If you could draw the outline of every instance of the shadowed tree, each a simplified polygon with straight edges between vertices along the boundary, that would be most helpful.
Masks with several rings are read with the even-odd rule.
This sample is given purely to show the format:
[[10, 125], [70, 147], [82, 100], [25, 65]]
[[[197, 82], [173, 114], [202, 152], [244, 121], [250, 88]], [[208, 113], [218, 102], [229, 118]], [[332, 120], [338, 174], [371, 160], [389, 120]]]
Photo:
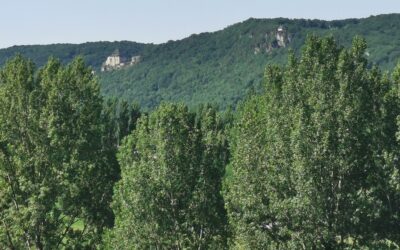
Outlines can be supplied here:
[[231, 175], [227, 180], [225, 195], [230, 223], [234, 234], [231, 244], [233, 248], [294, 249], [338, 249], [356, 247], [382, 248], [398, 242], [399, 222], [399, 209], [398, 188], [393, 184], [398, 172], [396, 161], [397, 150], [395, 118], [399, 110], [391, 89], [394, 85], [376, 68], [368, 69], [365, 54], [366, 45], [364, 40], [355, 37], [351, 49], [338, 48], [332, 38], [309, 37], [298, 60], [291, 55], [286, 68], [269, 67], [266, 72], [264, 93], [247, 101], [242, 108], [238, 122], [233, 131]]
[[217, 249], [225, 247], [226, 228], [225, 212], [220, 191], [221, 183], [227, 158], [226, 140], [223, 131], [223, 126], [214, 109], [206, 107], [200, 112], [197, 118], [182, 105], [163, 105], [148, 116], [142, 116], [139, 120], [136, 130], [126, 138], [118, 154], [118, 158], [121, 165], [122, 177], [116, 186], [114, 197], [114, 211], [116, 215], [116, 226], [108, 235], [107, 244], [109, 248], [135, 249], [152, 248], [158, 249], [163, 248], [173, 249], [194, 248], [202, 249], [204, 248]]
[[112, 225], [113, 221], [112, 211], [109, 207], [112, 193], [113, 177], [118, 170], [102, 152], [102, 140], [103, 126], [101, 120], [102, 101], [98, 85], [89, 68], [85, 67], [82, 59], [78, 58], [66, 67], [61, 66], [59, 62], [52, 59], [35, 75], [33, 63], [17, 55], [0, 70], [0, 239], [1, 245], [13, 249], [29, 248], [50, 249], [69, 247], [93, 247], [99, 242], [103, 227]]

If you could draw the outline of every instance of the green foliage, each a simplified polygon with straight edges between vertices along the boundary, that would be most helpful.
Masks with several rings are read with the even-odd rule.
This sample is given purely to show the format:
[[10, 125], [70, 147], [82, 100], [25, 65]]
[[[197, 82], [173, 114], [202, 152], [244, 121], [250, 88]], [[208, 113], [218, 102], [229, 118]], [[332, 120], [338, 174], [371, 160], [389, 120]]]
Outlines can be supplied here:
[[41, 67], [45, 65], [50, 57], [58, 58], [63, 64], [69, 63], [79, 56], [83, 57], [86, 63], [96, 70], [99, 70], [102, 64], [108, 56], [118, 49], [125, 54], [130, 55], [142, 54], [145, 49], [153, 45], [149, 45], [125, 41], [121, 41], [119, 42], [89, 42], [81, 44], [62, 44], [40, 45], [32, 45], [14, 46], [4, 49], [0, 49], [0, 65], [5, 64], [7, 60], [19, 54], [31, 59], [35, 64]]
[[[80, 55], [84, 56], [86, 62], [98, 72], [102, 93], [108, 97], [122, 98], [129, 102], [138, 102], [145, 110], [150, 110], [158, 106], [162, 101], [183, 102], [192, 108], [202, 103], [213, 103], [224, 109], [231, 105], [235, 105], [246, 96], [246, 92], [250, 89], [260, 90], [265, 64], [284, 64], [291, 49], [298, 55], [308, 33], [324, 36], [332, 35], [343, 46], [350, 46], [352, 38], [356, 35], [364, 36], [370, 47], [366, 51], [369, 61], [377, 64], [384, 69], [393, 69], [397, 62], [400, 55], [400, 35], [399, 30], [400, 18], [399, 14], [386, 15], [374, 16], [362, 19], [351, 19], [339, 21], [306, 20], [302, 19], [293, 20], [281, 18], [273, 19], [252, 19], [230, 26], [223, 30], [212, 33], [205, 33], [191, 36], [185, 39], [157, 45], [151, 44], [139, 44], [131, 42], [107, 42], [87, 43], [78, 45], [62, 44], [39, 46], [18, 46], [0, 50], [0, 64], [16, 53], [20, 53], [32, 59], [37, 65], [43, 65], [51, 55], [59, 58], [63, 63], [71, 61], [75, 56]], [[116, 48], [125, 56], [142, 55], [142, 61], [137, 65], [109, 72], [99, 72], [100, 66]], [[286, 28], [291, 41], [286, 48], [275, 48], [268, 52], [264, 51], [266, 47], [276, 44], [275, 32], [280, 25]], [[257, 47], [261, 48], [260, 53], [254, 54]]]
[[222, 177], [227, 159], [227, 149], [223, 126], [215, 111], [209, 107], [204, 107], [196, 116], [188, 111], [184, 105], [161, 105], [156, 111], [139, 119], [137, 129], [126, 138], [117, 156], [121, 165], [122, 178], [115, 187], [114, 202], [114, 211], [116, 215], [116, 223], [114, 229], [105, 237], [108, 248], [132, 249], [163, 248], [202, 248], [219, 249], [224, 248], [226, 237], [226, 217], [222, 197], [220, 193]]
[[395, 136], [397, 130], [396, 119], [399, 107], [392, 87], [399, 84], [393, 83], [376, 68], [369, 69], [365, 55], [366, 45], [364, 40], [355, 38], [351, 49], [338, 48], [333, 38], [321, 39], [311, 36], [304, 47], [300, 58], [290, 55], [286, 68], [268, 67], [265, 76], [265, 89], [263, 94], [249, 99], [240, 110], [239, 119], [232, 132], [232, 151], [231, 174], [225, 182], [225, 195], [230, 225], [233, 232], [231, 247], [239, 249], [304, 249], [383, 248], [386, 244], [399, 245], [399, 208], [400, 203], [398, 185], [398, 145]]
[[119, 179], [119, 166], [116, 155], [118, 148], [121, 144], [123, 138], [132, 132], [135, 128], [137, 119], [141, 116], [138, 104], [129, 105], [126, 101], [119, 101], [116, 99], [109, 99], [104, 103], [101, 117], [102, 123], [104, 127], [102, 142], [103, 146], [103, 154], [107, 155], [108, 158], [112, 160], [114, 166], [117, 166], [118, 172], [116, 178]]
[[[42, 68], [36, 72], [34, 63], [18, 56], [6, 63], [0, 70], [0, 247], [13, 249], [30, 248], [37, 249], [90, 248], [103, 247], [107, 249], [183, 249], [393, 249], [400, 246], [400, 63], [392, 74], [382, 73], [374, 62], [383, 68], [393, 68], [398, 55], [398, 27], [400, 15], [393, 14], [367, 18], [335, 21], [272, 19], [268, 20], [251, 19], [214, 33], [207, 33], [160, 45], [146, 45], [127, 42], [94, 43], [75, 45], [25, 46], [0, 50], [0, 64], [10, 55], [18, 51], [33, 58]], [[94, 75], [80, 57], [64, 67], [62, 62], [69, 62], [78, 52], [96, 69], [116, 47], [125, 54], [141, 54], [142, 63], [119, 70]], [[288, 47], [278, 49], [274, 31], [281, 25], [288, 31], [291, 41]], [[133, 100], [139, 102], [148, 110], [158, 106], [162, 101], [182, 101], [189, 105], [163, 104], [149, 114], [141, 114], [138, 105], [129, 103]], [[210, 101], [226, 111], [218, 114], [215, 107], [197, 105]], [[254, 48], [273, 47], [268, 52], [254, 54]], [[234, 114], [231, 109], [240, 99], [246, 99]], [[264, 84], [260, 84], [265, 63], [287, 66], [268, 66], [264, 73]], [[109, 97], [104, 104], [97, 79], [101, 81], [103, 94]], [[45, 63], [50, 54], [61, 56], [61, 62], [52, 59]], [[321, 39], [314, 35], [305, 38], [309, 32], [329, 37]], [[366, 39], [356, 38], [350, 41], [354, 34], [362, 34]], [[230, 131], [229, 150], [225, 131]], [[199, 107], [196, 112], [188, 112], [195, 107]]]
[[[51, 59], [36, 75], [33, 63], [18, 56], [8, 62], [0, 72], [0, 224], [0, 245], [12, 249], [31, 248], [44, 249], [92, 247], [99, 243], [103, 228], [113, 224], [113, 215], [109, 205], [111, 199], [113, 183], [118, 169], [103, 152], [106, 146], [102, 144], [103, 125], [101, 120], [102, 102], [98, 85], [89, 68], [85, 67], [82, 59], [78, 58], [64, 68], [58, 61]], [[76, 227], [79, 222], [82, 226]]]

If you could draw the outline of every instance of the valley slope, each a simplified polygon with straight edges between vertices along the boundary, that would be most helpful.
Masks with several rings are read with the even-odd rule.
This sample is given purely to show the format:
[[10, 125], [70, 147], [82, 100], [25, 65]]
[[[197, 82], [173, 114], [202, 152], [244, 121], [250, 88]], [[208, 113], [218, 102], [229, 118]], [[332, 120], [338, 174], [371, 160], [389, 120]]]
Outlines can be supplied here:
[[[322, 36], [333, 36], [342, 46], [348, 46], [354, 36], [359, 35], [365, 38], [368, 44], [367, 57], [384, 70], [395, 66], [400, 57], [400, 14], [389, 14], [360, 19], [352, 19], [333, 21], [275, 18], [277, 19], [251, 19], [230, 26], [220, 31], [193, 35], [187, 38], [162, 44], [144, 44], [126, 41], [118, 42], [95, 42], [80, 44], [63, 44], [16, 46], [0, 50], [0, 65], [8, 59], [18, 53], [30, 58], [39, 66], [43, 65], [49, 56], [57, 57], [63, 62], [68, 62], [78, 55], [82, 55], [86, 61], [95, 70], [101, 84], [102, 92], [106, 97], [115, 97], [138, 103], [145, 109], [151, 109], [164, 101], [184, 102], [192, 107], [207, 102], [216, 104], [223, 109], [231, 105], [235, 105], [247, 95], [248, 91], [256, 91], [260, 89], [263, 72], [267, 64], [284, 64], [290, 49], [298, 53], [307, 36], [311, 34]], [[137, 64], [116, 70], [101, 72], [101, 65], [116, 49], [128, 57], [140, 54], [141, 61]]]

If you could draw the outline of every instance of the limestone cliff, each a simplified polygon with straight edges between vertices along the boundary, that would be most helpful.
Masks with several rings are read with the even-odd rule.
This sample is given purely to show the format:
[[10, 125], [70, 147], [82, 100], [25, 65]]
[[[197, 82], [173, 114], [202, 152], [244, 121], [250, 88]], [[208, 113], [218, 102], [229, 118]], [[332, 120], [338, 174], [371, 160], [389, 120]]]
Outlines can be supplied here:
[[291, 36], [288, 32], [286, 28], [283, 26], [279, 26], [276, 30], [269, 32], [267, 32], [264, 36], [263, 41], [262, 41], [255, 46], [254, 50], [254, 54], [257, 54], [265, 52], [266, 53], [270, 53], [272, 50], [282, 48], [286, 48], [291, 41]]

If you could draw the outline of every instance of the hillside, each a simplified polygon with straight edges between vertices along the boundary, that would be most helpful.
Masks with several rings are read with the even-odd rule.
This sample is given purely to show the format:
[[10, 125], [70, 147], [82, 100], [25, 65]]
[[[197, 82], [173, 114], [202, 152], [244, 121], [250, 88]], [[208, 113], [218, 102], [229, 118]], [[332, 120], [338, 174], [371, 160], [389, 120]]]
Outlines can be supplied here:
[[100, 68], [101, 65], [107, 56], [111, 54], [116, 48], [133, 54], [140, 53], [147, 48], [153, 46], [150, 44], [142, 44], [134, 42], [124, 41], [118, 42], [89, 42], [81, 44], [62, 44], [40, 45], [32, 45], [14, 46], [4, 49], [0, 49], [0, 65], [4, 64], [7, 59], [19, 53], [33, 60], [37, 66], [41, 66], [46, 63], [49, 57], [55, 57], [59, 59], [64, 63], [69, 63], [77, 56], [83, 56], [89, 65], [96, 69]]
[[[95, 42], [76, 45], [68, 44], [25, 46], [16, 46], [0, 50], [0, 64], [16, 53], [20, 53], [30, 58], [40, 66], [50, 55], [60, 58], [62, 62], [67, 62], [77, 55], [83, 55], [87, 63], [93, 67], [96, 71], [102, 86], [102, 91], [105, 96], [122, 98], [131, 101], [139, 102], [145, 109], [153, 108], [163, 101], [181, 101], [193, 106], [206, 102], [218, 104], [222, 109], [229, 105], [234, 105], [245, 96], [248, 90], [259, 88], [264, 69], [267, 64], [285, 62], [289, 49], [293, 49], [297, 54], [309, 33], [324, 36], [332, 35], [342, 46], [348, 46], [355, 35], [360, 35], [365, 38], [369, 46], [367, 55], [369, 60], [377, 64], [383, 69], [389, 69], [394, 67], [400, 57], [400, 14], [379, 15], [361, 19], [351, 19], [336, 21], [309, 20], [299, 19], [295, 20], [282, 18], [272, 19], [251, 19], [228, 27], [220, 31], [195, 35], [179, 41], [172, 41], [159, 45], [128, 42]], [[127, 56], [141, 55], [141, 62], [133, 66], [128, 66], [118, 70], [100, 72], [101, 65], [112, 52], [117, 49]]]

